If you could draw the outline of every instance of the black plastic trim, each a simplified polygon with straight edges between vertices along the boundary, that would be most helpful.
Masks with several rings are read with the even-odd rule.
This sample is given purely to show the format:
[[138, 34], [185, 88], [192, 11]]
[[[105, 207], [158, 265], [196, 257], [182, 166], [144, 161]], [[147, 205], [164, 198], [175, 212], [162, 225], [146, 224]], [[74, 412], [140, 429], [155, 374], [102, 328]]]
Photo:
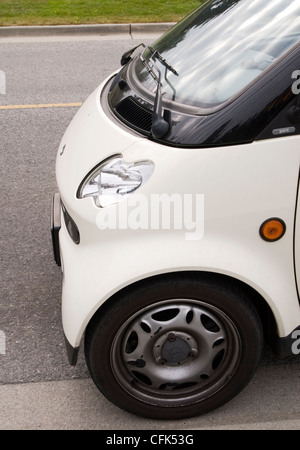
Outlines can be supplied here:
[[[300, 335], [300, 325], [294, 329], [288, 336], [284, 337], [272, 337], [274, 338], [268, 341], [271, 348], [275, 355], [280, 358], [285, 358], [289, 356], [297, 355], [297, 354], [293, 352], [293, 344], [295, 344], [295, 339], [299, 339]], [[297, 334], [297, 338], [293, 337], [295, 331], [298, 331], [299, 329], [299, 333]], [[299, 350], [299, 355], [300, 353], [300, 348]]]
[[79, 349], [79, 347], [74, 347], [70, 344], [68, 340], [65, 335], [65, 343], [67, 354], [68, 359], [69, 363], [71, 366], [75, 366], [77, 364]]
[[61, 224], [60, 215], [61, 211], [60, 202], [60, 197], [58, 193], [54, 193], [52, 200], [51, 215], [51, 232], [53, 252], [54, 259], [56, 263], [59, 267], [61, 266], [61, 262], [59, 242], [59, 232], [61, 228]]
[[69, 235], [73, 241], [76, 245], [79, 245], [80, 241], [80, 233], [76, 223], [75, 222], [68, 212], [63, 204], [61, 202], [61, 206], [67, 231]]

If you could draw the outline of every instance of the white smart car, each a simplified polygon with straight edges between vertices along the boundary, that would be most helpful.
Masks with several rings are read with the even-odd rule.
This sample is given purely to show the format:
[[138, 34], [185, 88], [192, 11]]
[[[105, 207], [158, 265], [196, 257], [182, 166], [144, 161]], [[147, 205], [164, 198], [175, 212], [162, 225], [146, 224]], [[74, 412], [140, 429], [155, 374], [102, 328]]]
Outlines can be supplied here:
[[150, 46], [140, 45], [122, 55], [122, 67], [101, 84], [78, 111], [63, 137], [57, 155], [56, 172], [59, 193], [55, 194], [52, 209], [52, 233], [55, 258], [63, 271], [62, 313], [69, 360], [74, 366], [82, 340], [91, 377], [104, 395], [121, 408], [142, 416], [168, 419], [185, 418], [210, 411], [234, 397], [249, 381], [259, 362], [265, 339], [278, 356], [299, 353], [300, 315], [298, 284], [300, 280], [300, 214], [298, 200], [300, 156], [300, 0], [212, 0], [193, 12]]

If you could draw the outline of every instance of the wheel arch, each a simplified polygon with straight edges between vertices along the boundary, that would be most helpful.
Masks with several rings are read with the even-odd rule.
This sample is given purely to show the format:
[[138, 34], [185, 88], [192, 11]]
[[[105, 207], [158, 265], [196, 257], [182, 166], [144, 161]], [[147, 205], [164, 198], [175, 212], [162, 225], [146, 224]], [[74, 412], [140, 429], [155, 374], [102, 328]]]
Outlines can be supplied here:
[[154, 275], [140, 279], [122, 288], [105, 301], [95, 312], [87, 324], [86, 329], [93, 324], [94, 321], [97, 321], [97, 317], [105, 312], [115, 300], [121, 296], [126, 295], [132, 290], [143, 286], [144, 284], [154, 280], [164, 279], [169, 281], [170, 283], [179, 277], [201, 280], [205, 281], [205, 280], [219, 284], [226, 285], [231, 289], [237, 289], [245, 295], [250, 300], [257, 311], [261, 321], [265, 340], [269, 345], [274, 353], [279, 357], [283, 353], [282, 357], [287, 355], [280, 349], [280, 339], [277, 332], [276, 320], [273, 312], [265, 298], [256, 290], [248, 284], [238, 279], [231, 276], [213, 272], [205, 271], [192, 271], [184, 271], [168, 272]]

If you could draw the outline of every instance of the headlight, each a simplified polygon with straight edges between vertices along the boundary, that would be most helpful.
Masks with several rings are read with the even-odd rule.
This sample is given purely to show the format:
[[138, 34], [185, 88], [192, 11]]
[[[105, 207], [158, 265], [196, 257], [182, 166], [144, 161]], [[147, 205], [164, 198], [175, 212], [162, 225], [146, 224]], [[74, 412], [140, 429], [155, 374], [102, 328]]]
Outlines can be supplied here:
[[148, 180], [154, 171], [154, 163], [151, 161], [142, 161], [131, 163], [126, 163], [120, 154], [111, 158], [102, 163], [93, 170], [83, 181], [78, 191], [77, 197], [81, 199], [88, 197], [92, 197], [97, 207], [105, 207], [120, 202], [125, 196], [134, 192]]

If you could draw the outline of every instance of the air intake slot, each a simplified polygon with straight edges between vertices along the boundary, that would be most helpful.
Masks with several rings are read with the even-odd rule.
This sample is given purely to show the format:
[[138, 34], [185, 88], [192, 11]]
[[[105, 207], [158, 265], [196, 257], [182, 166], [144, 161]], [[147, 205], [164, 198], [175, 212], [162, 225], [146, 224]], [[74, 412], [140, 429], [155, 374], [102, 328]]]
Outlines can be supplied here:
[[151, 130], [152, 124], [152, 116], [153, 112], [142, 105], [130, 96], [121, 101], [116, 107], [115, 111], [118, 117], [128, 125], [137, 130], [145, 134], [149, 134]]

